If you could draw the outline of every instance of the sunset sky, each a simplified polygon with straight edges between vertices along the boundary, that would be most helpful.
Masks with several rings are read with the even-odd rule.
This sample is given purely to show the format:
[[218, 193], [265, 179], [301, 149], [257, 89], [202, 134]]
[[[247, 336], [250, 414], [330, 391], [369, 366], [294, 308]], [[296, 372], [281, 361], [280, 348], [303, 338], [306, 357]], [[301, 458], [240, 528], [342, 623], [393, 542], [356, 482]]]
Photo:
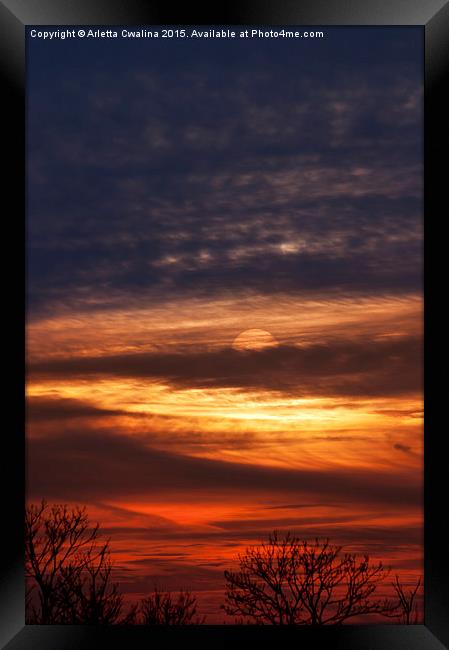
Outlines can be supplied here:
[[246, 546], [266, 538], [273, 529], [294, 531], [302, 537], [324, 536], [384, 561], [407, 582], [422, 574], [422, 315], [422, 30], [415, 28], [331, 28], [323, 40], [102, 40], [28, 41], [28, 185], [27, 434], [29, 499], [87, 505], [91, 520], [99, 521], [111, 541], [118, 581], [130, 600], [147, 594], [155, 584], [168, 589], [190, 588], [196, 593], [209, 622], [222, 622], [223, 572]]

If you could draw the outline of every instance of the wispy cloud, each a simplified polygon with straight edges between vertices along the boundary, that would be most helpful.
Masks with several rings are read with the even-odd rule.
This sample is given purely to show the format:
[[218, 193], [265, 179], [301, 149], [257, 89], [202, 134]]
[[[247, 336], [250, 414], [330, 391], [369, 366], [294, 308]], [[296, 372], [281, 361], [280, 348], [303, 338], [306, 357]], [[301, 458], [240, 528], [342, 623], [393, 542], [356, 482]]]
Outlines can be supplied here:
[[[188, 68], [175, 58], [166, 60], [163, 71], [146, 55], [144, 68], [134, 62], [132, 75], [103, 64], [101, 72], [82, 61], [83, 91], [68, 79], [66, 70], [53, 67], [53, 84], [45, 87], [36, 70], [30, 79], [29, 178], [29, 302], [31, 315], [66, 304], [79, 309], [101, 308], [106, 293], [109, 301], [143, 295], [156, 302], [168, 293], [215, 296], [220, 292], [245, 288], [264, 293], [326, 291], [330, 288], [361, 293], [415, 291], [421, 287], [421, 270], [418, 261], [422, 237], [422, 149], [420, 137], [422, 94], [418, 60], [397, 50], [387, 70], [381, 61], [392, 44], [371, 42], [370, 50], [379, 54], [368, 62], [364, 45], [363, 67], [339, 51], [346, 63], [329, 76], [328, 60], [336, 43], [320, 44], [327, 59], [316, 58], [304, 66], [293, 65], [298, 45], [277, 46], [269, 57], [263, 47], [233, 64], [228, 52], [226, 65], [219, 58], [220, 84], [215, 83], [214, 61], [186, 47], [182, 55], [191, 58]], [[123, 96], [139, 97], [139, 101], [123, 103]]]
[[210, 491], [224, 493], [281, 493], [300, 496], [303, 492], [309, 495], [318, 495], [326, 501], [330, 498], [344, 502], [393, 503], [405, 507], [416, 507], [420, 502], [420, 481], [406, 473], [387, 473], [380, 470], [335, 469], [318, 471], [268, 467], [185, 456], [152, 449], [134, 438], [91, 433], [84, 435], [80, 434], [57, 438], [41, 438], [29, 440], [28, 457], [29, 463], [28, 486], [30, 495], [42, 495], [48, 498], [79, 499], [83, 502], [127, 495], [147, 496], [190, 491], [193, 497], [200, 500]]
[[[89, 505], [89, 514], [110, 538], [120, 588], [130, 596], [143, 595], [156, 584], [174, 590], [184, 587], [200, 592], [206, 612], [218, 607], [224, 571], [246, 545], [263, 540], [274, 527], [307, 537], [326, 536], [416, 574], [420, 569], [422, 537], [422, 121], [422, 29], [330, 29], [322, 41], [116, 39], [107, 47], [96, 39], [66, 39], [57, 44], [33, 38], [29, 43], [27, 170], [28, 174], [27, 407], [28, 498]], [[266, 349], [236, 350], [235, 339], [257, 327], [276, 345]]]
[[231, 348], [203, 353], [164, 354], [148, 353], [94, 357], [78, 357], [38, 362], [30, 367], [31, 374], [36, 378], [69, 378], [94, 376], [156, 378], [181, 388], [233, 388], [262, 389], [292, 392], [297, 395], [376, 396], [397, 395], [417, 392], [421, 390], [422, 381], [420, 339], [411, 337], [362, 342], [351, 341], [305, 346], [283, 346], [262, 350], [241, 352]]

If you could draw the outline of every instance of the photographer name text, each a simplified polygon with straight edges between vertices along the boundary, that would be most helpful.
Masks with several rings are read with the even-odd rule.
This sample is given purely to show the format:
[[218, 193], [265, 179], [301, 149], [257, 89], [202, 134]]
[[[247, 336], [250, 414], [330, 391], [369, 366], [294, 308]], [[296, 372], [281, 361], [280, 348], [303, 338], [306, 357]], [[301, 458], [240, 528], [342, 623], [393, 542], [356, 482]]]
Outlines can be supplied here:
[[86, 29], [82, 28], [45, 30], [32, 28], [29, 33], [30, 37], [47, 40], [82, 39], [133, 39], [168, 38], [181, 39], [185, 38], [206, 39], [224, 39], [247, 38], [251, 39], [270, 38], [280, 39], [301, 38], [324, 38], [324, 31], [305, 31], [280, 28], [276, 29], [256, 28], [235, 30], [229, 29], [208, 29], [186, 28], [179, 29], [169, 28], [132, 30], [124, 28], [119, 30], [113, 29]]

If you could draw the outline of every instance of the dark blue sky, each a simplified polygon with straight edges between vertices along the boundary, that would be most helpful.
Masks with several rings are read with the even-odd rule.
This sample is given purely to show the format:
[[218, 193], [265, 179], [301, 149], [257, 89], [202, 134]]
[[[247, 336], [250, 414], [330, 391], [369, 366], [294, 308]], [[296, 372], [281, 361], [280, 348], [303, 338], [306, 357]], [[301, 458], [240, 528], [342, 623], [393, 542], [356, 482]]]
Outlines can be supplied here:
[[330, 28], [324, 40], [272, 40], [73, 39], [46, 41], [28, 38], [28, 292], [31, 317], [63, 308], [90, 309], [92, 305], [116, 306], [147, 297], [156, 302], [166, 296], [188, 295], [215, 296], [228, 292], [323, 294], [402, 294], [421, 290], [422, 204], [422, 113], [423, 57], [421, 28]]

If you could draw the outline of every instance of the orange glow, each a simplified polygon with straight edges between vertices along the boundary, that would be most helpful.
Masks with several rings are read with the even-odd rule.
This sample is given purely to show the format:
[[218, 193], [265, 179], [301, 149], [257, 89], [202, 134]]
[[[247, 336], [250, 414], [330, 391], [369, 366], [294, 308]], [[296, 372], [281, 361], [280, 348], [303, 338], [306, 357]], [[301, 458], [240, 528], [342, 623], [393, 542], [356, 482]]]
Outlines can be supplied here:
[[[31, 420], [28, 429], [30, 440], [77, 430], [102, 432], [140, 441], [144, 447], [186, 457], [228, 462], [253, 467], [346, 472], [377, 471], [419, 479], [422, 471], [422, 393], [416, 389], [402, 394], [364, 394], [344, 395], [283, 390], [272, 387], [183, 385], [164, 377], [102, 372], [70, 375], [33, 372], [40, 360], [101, 359], [139, 353], [184, 354], [231, 350], [240, 354], [286, 346], [303, 349], [319, 344], [328, 345], [351, 338], [351, 342], [383, 342], [421, 334], [422, 301], [414, 295], [401, 299], [397, 298], [304, 300], [282, 297], [273, 304], [264, 298], [243, 296], [209, 302], [182, 300], [140, 309], [90, 312], [78, 315], [64, 313], [28, 324], [28, 352], [30, 367], [27, 386], [28, 403], [81, 404], [91, 409], [92, 414], [74, 414], [70, 420]], [[421, 548], [415, 545], [387, 550], [369, 540], [392, 527], [419, 530], [423, 517], [419, 507], [403, 511], [397, 505], [361, 504], [319, 503], [313, 495], [303, 495], [301, 503], [288, 504], [289, 497], [258, 489], [250, 490], [243, 496], [211, 488], [159, 494], [155, 491], [89, 502], [90, 519], [99, 521], [110, 533], [119, 580], [130, 580], [142, 570], [162, 586], [190, 587], [184, 582], [205, 566], [215, 567], [199, 592], [214, 621], [213, 609], [219, 601], [222, 587], [218, 575], [249, 545], [277, 526], [307, 534], [321, 534], [397, 566], [405, 566], [401, 573], [410, 580], [421, 572]], [[146, 594], [135, 587], [132, 598]]]

